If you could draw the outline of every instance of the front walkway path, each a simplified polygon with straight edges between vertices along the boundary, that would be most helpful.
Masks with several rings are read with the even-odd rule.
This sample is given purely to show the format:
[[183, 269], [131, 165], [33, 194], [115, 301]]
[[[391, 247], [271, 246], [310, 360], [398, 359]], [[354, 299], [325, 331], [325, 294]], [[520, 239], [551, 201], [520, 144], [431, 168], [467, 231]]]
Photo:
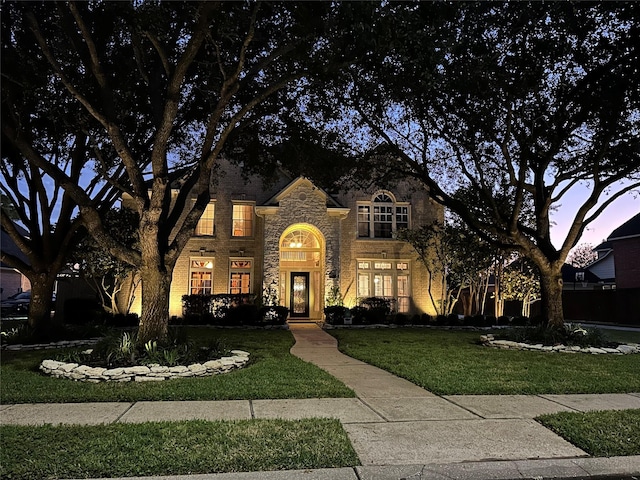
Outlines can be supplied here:
[[[315, 325], [292, 325], [291, 330], [297, 343], [291, 350], [293, 354], [324, 369], [353, 389], [360, 400], [385, 421], [379, 422], [348, 423], [344, 425], [363, 465], [395, 465], [503, 460], [548, 459], [586, 457], [586, 453], [570, 444], [533, 420], [538, 415], [563, 411], [582, 411], [598, 409], [640, 408], [640, 394], [603, 395], [485, 396], [453, 396], [439, 397], [405, 380], [340, 353], [335, 338]], [[640, 472], [640, 457], [637, 468]]]

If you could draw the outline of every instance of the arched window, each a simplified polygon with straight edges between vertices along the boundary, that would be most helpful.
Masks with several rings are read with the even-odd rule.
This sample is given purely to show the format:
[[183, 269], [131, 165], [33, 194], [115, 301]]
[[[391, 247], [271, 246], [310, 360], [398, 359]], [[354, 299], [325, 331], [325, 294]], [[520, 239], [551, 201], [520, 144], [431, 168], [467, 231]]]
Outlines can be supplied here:
[[358, 238], [392, 238], [394, 232], [400, 229], [409, 227], [409, 221], [410, 205], [405, 202], [397, 202], [394, 197], [390, 192], [383, 191], [375, 193], [370, 202], [358, 202]]
[[281, 266], [292, 267], [318, 267], [320, 264], [320, 243], [317, 237], [311, 231], [304, 229], [297, 229], [283, 236], [280, 243], [280, 256]]

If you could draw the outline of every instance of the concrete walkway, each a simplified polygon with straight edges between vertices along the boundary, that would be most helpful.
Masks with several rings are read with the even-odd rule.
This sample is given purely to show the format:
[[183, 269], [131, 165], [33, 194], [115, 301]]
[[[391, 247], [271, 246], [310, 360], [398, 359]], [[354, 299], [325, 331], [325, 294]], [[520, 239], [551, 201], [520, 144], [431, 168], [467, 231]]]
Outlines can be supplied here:
[[295, 419], [313, 417], [332, 417], [341, 421], [361, 461], [361, 467], [339, 469], [159, 477], [153, 479], [176, 480], [323, 479], [350, 480], [453, 479], [587, 478], [591, 476], [630, 479], [640, 474], [640, 457], [593, 458], [532, 420], [538, 415], [563, 411], [584, 411], [640, 408], [640, 394], [503, 396], [437, 396], [403, 379], [340, 353], [334, 338], [315, 325], [297, 324], [290, 327], [297, 342], [290, 352], [302, 359], [317, 365], [342, 381], [355, 391], [357, 398], [317, 399], [109, 403], [59, 404], [25, 404], [0, 406], [0, 424], [96, 424], [118, 422], [130, 423], [195, 419], [222, 420], [261, 418]]

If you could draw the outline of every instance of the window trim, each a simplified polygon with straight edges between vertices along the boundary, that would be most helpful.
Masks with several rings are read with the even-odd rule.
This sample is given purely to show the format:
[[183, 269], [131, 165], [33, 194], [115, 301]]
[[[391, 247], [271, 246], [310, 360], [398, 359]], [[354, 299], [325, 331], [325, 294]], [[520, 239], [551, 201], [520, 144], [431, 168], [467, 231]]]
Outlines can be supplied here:
[[[393, 299], [395, 308], [397, 313], [408, 313], [411, 309], [413, 293], [412, 270], [412, 265], [410, 259], [394, 259], [358, 258], [356, 261], [356, 292], [357, 298], [378, 297]], [[384, 282], [384, 276], [390, 277], [391, 295], [376, 295], [376, 286], [375, 277], [382, 277]], [[400, 296], [398, 286], [398, 277], [406, 277], [406, 291], [407, 295]], [[368, 277], [366, 283], [368, 291], [368, 295], [361, 295], [361, 287], [362, 277]], [[406, 306], [406, 311], [400, 311], [401, 304]], [[392, 268], [387, 268], [390, 263]], [[401, 298], [407, 300], [400, 301]]]
[[[214, 237], [216, 232], [215, 225], [215, 218], [216, 202], [212, 199], [207, 205], [196, 225], [194, 232], [194, 236], [201, 237]], [[210, 207], [212, 209], [211, 224], [211, 233], [202, 233], [198, 231], [201, 226], [201, 222], [208, 219], [204, 217]]]
[[[229, 257], [228, 290], [229, 294], [233, 294], [232, 289], [232, 275], [235, 273], [249, 273], [249, 292], [239, 292], [239, 294], [247, 293], [249, 294], [253, 293], [254, 267], [255, 263], [253, 257]], [[240, 261], [246, 261], [250, 262], [250, 268], [232, 268], [233, 262], [238, 262]], [[239, 288], [242, 289], [242, 284]]]
[[[393, 233], [398, 230], [398, 223], [403, 224], [402, 228], [410, 228], [411, 224], [411, 206], [410, 202], [399, 202], [391, 192], [385, 190], [381, 190], [374, 193], [369, 201], [358, 201], [356, 209], [356, 233], [357, 239], [382, 239], [386, 240], [393, 239]], [[391, 236], [376, 236], [376, 226], [387, 224], [391, 224]], [[387, 216], [391, 214], [391, 222], [386, 221], [376, 220], [376, 216], [384, 215]], [[388, 212], [376, 212], [376, 207], [383, 207], [392, 209]], [[399, 222], [397, 217], [406, 215], [406, 222]], [[377, 201], [375, 200], [383, 196], [392, 201]], [[406, 213], [399, 212], [398, 210], [406, 207]], [[363, 233], [367, 232], [369, 235], [361, 235], [361, 231]], [[368, 217], [368, 221], [364, 219]]]
[[[249, 238], [253, 238], [255, 234], [256, 221], [255, 206], [255, 202], [237, 201], [232, 201], [231, 224], [231, 238], [238, 239]], [[244, 222], [250, 221], [251, 229], [249, 235], [244, 234], [242, 235], [235, 235], [236, 228], [234, 228], [236, 220]], [[250, 219], [244, 218], [235, 219], [235, 206], [244, 207], [251, 207], [251, 215]]]
[[[205, 295], [211, 295], [214, 291], [214, 277], [215, 257], [206, 257], [203, 256], [199, 257], [189, 257], [188, 291], [190, 295], [196, 295], [200, 294]], [[211, 275], [209, 287], [197, 287], [198, 292], [194, 293], [193, 280], [193, 274], [199, 272], [204, 273], [208, 272]], [[192, 263], [195, 262], [211, 263], [211, 267], [194, 267]]]

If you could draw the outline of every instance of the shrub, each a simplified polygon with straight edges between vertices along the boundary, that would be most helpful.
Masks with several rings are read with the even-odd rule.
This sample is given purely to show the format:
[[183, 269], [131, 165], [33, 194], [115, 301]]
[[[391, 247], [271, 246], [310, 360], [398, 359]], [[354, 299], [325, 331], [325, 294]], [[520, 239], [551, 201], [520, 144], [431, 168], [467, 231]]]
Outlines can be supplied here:
[[284, 306], [275, 305], [277, 306], [270, 305], [272, 306], [263, 306], [259, 311], [259, 316], [261, 324], [270, 325], [284, 325], [286, 322], [289, 313], [289, 309]]
[[509, 340], [532, 344], [555, 345], [579, 346], [584, 347], [591, 346], [598, 347], [611, 345], [606, 340], [602, 331], [598, 329], [588, 328], [584, 328], [579, 325], [568, 324], [562, 328], [552, 328], [540, 325], [529, 327], [521, 327], [505, 330], [500, 333], [499, 337]]
[[436, 317], [435, 321], [436, 325], [440, 326], [444, 326], [447, 325], [447, 317], [444, 315], [440, 314]]
[[387, 323], [387, 316], [392, 312], [392, 301], [389, 299], [378, 297], [369, 297], [363, 299], [359, 302], [359, 306], [363, 309], [362, 314], [364, 318], [364, 324]]
[[61, 361], [79, 363], [90, 366], [113, 368], [141, 365], [155, 364], [174, 366], [179, 364], [186, 365], [197, 362], [201, 363], [228, 355], [229, 351], [224, 343], [219, 339], [212, 340], [208, 345], [198, 346], [188, 341], [186, 336], [183, 332], [171, 329], [169, 341], [165, 344], [159, 344], [154, 341], [150, 341], [143, 345], [138, 344], [135, 332], [128, 331], [110, 335], [90, 349], [82, 351], [76, 350], [65, 352], [58, 355], [57, 359]]
[[394, 323], [398, 325], [405, 325], [409, 323], [409, 317], [404, 314], [400, 313], [395, 316]]
[[344, 324], [344, 320], [345, 316], [349, 309], [343, 306], [339, 305], [335, 305], [333, 306], [328, 306], [324, 308], [325, 320], [328, 324], [333, 325], [340, 325]]
[[183, 305], [183, 318], [185, 324], [208, 324], [231, 325], [254, 324], [259, 322], [257, 298], [255, 294], [225, 294], [205, 295], [200, 294], [196, 295], [185, 295], [182, 297]]

